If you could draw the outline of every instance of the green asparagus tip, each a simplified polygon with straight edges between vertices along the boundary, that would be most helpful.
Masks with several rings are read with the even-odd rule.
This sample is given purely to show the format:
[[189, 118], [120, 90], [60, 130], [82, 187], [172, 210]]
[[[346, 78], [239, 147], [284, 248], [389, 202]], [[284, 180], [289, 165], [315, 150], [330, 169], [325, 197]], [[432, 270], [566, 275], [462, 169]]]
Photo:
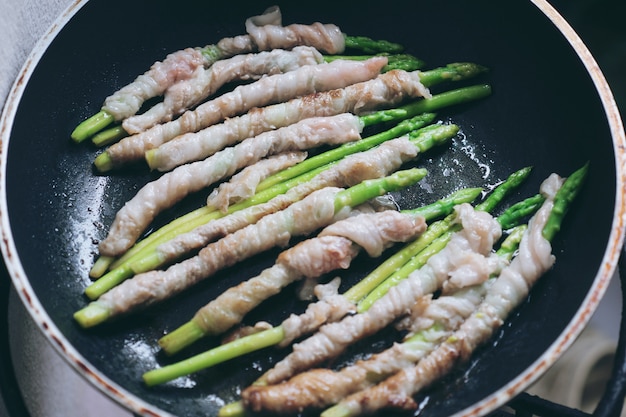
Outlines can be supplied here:
[[246, 417], [246, 411], [241, 401], [237, 401], [226, 405], [221, 408], [218, 413], [218, 417]]
[[320, 417], [348, 417], [352, 416], [352, 414], [348, 408], [344, 405], [340, 403], [339, 403], [324, 411], [320, 414]]
[[569, 209], [573, 201], [582, 187], [588, 172], [589, 164], [588, 162], [583, 166], [569, 176], [564, 182], [557, 192], [554, 199], [554, 205], [542, 232], [543, 237], [549, 241], [551, 241], [561, 228], [561, 224], [565, 215]]
[[197, 323], [191, 320], [165, 336], [159, 339], [158, 343], [165, 353], [169, 355], [175, 354], [187, 346], [200, 339], [204, 336], [204, 332]]
[[511, 206], [504, 211], [497, 219], [498, 222], [504, 230], [510, 229], [520, 224], [521, 221], [534, 214], [541, 206], [545, 200], [544, 196], [538, 193], [537, 195], [530, 197]]
[[99, 278], [106, 273], [111, 264], [114, 260], [114, 257], [104, 256], [100, 256], [96, 261], [90, 270], [89, 273], [90, 278], [95, 279]]
[[111, 270], [88, 286], [85, 290], [85, 295], [91, 300], [95, 300], [109, 290], [133, 275], [133, 272], [128, 265], [123, 265]]
[[335, 210], [337, 212], [345, 207], [353, 207], [363, 203], [371, 199], [386, 194], [384, 193], [393, 192], [417, 183], [427, 175], [428, 171], [422, 168], [414, 168], [406, 170], [397, 171], [390, 175], [385, 177], [374, 179], [366, 180], [356, 185], [338, 192], [335, 198]]
[[157, 169], [159, 162], [158, 153], [157, 149], [149, 149], [151, 150], [147, 150], [144, 154], [144, 157], [148, 165], [151, 170]]
[[388, 63], [383, 67], [382, 72], [386, 72], [394, 70], [401, 70], [409, 72], [417, 70], [422, 68], [426, 65], [424, 61], [412, 55], [406, 54], [397, 54], [395, 55], [388, 55]]
[[94, 161], [94, 165], [99, 173], [103, 173], [107, 172], [113, 169], [113, 162], [109, 154], [105, 151], [96, 157]]
[[445, 67], [449, 72], [442, 73], [442, 77], [447, 78], [452, 81], [457, 81], [477, 76], [488, 71], [488, 68], [482, 65], [474, 63], [468, 62], [461, 62], [457, 63], [450, 63]]
[[71, 134], [71, 137], [77, 144], [92, 136], [107, 126], [114, 121], [113, 116], [104, 111], [100, 111], [82, 122], [75, 128]]
[[487, 68], [481, 65], [473, 63], [451, 63], [444, 66], [420, 72], [420, 80], [425, 86], [430, 87], [434, 85], [449, 81], [460, 81], [475, 77], [487, 71]]
[[122, 126], [115, 126], [115, 127], [108, 129], [98, 133], [92, 138], [92, 142], [95, 146], [100, 147], [106, 146], [114, 143], [118, 141], [122, 138], [128, 135]]
[[532, 171], [532, 167], [525, 167], [508, 176], [507, 179], [497, 186], [489, 196], [481, 203], [476, 206], [476, 210], [490, 212], [509, 194], [526, 180]]
[[352, 49], [359, 50], [367, 54], [372, 54], [387, 53], [394, 54], [404, 52], [404, 47], [400, 44], [391, 42], [384, 40], [376, 40], [363, 36], [351, 36], [344, 34], [345, 46], [346, 49]]
[[79, 323], [81, 327], [85, 328], [89, 328], [97, 325], [105, 321], [110, 317], [110, 313], [109, 309], [108, 309], [97, 302], [91, 302], [85, 307], [74, 314], [74, 319]]
[[421, 154], [436, 146], [443, 145], [452, 139], [460, 130], [459, 126], [454, 124], [448, 123], [450, 124], [441, 124], [431, 125], [419, 130], [416, 130], [409, 133], [409, 139], [419, 150]]

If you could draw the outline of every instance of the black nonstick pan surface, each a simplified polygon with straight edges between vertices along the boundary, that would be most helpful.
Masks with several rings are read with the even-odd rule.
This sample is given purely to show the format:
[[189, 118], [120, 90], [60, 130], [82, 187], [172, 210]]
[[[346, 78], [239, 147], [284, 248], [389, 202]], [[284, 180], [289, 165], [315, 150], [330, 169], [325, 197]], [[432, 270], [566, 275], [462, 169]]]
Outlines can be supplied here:
[[[454, 61], [471, 61], [487, 66], [490, 72], [465, 84], [490, 83], [494, 92], [488, 99], [440, 112], [438, 118], [458, 124], [463, 130], [450, 146], [423, 156], [416, 164], [430, 170], [425, 182], [393, 195], [402, 208], [429, 202], [463, 186], [491, 187], [514, 171], [528, 165], [535, 167], [530, 179], [507, 203], [535, 194], [542, 180], [554, 171], [565, 177], [588, 161], [591, 165], [587, 182], [552, 246], [558, 261], [492, 339], [455, 372], [417, 396], [423, 412], [434, 417], [454, 415], [483, 415], [505, 403], [539, 377], [573, 341], [588, 321], [613, 275], [623, 238], [624, 194], [624, 131], [612, 97], [594, 61], [573, 31], [547, 3], [517, 0], [508, 2], [447, 0], [438, 2], [236, 2], [91, 0], [74, 4], [33, 52], [11, 94], [2, 119], [2, 246], [6, 264], [18, 293], [49, 340], [84, 377], [136, 413], [148, 415], [212, 416], [286, 352], [267, 349], [160, 387], [146, 388], [140, 378], [145, 371], [172, 361], [159, 353], [155, 341], [187, 320], [201, 306], [237, 281], [250, 277], [273, 263], [278, 250], [268, 252], [218, 274], [215, 278], [163, 304], [119, 321], [86, 331], [78, 328], [71, 315], [86, 304], [83, 294], [99, 240], [103, 239], [116, 211], [144, 184], [157, 176], [140, 164], [108, 176], [95, 175], [91, 163], [100, 150], [70, 141], [69, 134], [79, 122], [99, 110], [104, 98], [174, 50], [215, 43], [221, 38], [245, 33], [244, 20], [274, 4], [280, 5], [284, 23], [335, 22], [345, 33], [395, 41], [434, 68]], [[261, 319], [276, 323], [303, 307], [289, 292], [260, 307], [248, 320]], [[157, 218], [154, 227], [201, 204], [207, 193], [201, 193]], [[347, 286], [376, 265], [365, 258], [342, 276]], [[377, 342], [356, 346], [354, 350], [391, 343], [391, 335], [382, 335]], [[199, 342], [187, 355], [215, 345], [216, 339]]]

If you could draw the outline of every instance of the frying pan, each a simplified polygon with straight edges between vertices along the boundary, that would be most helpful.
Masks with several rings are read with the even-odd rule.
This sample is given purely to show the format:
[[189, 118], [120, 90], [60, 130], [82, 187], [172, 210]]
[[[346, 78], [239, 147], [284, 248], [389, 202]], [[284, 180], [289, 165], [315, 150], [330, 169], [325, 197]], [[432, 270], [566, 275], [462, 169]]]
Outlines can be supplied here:
[[[522, 166], [534, 166], [533, 175], [506, 204], [537, 193], [540, 182], [553, 171], [565, 176], [590, 161], [588, 181], [552, 245], [558, 261], [492, 339], [448, 377], [417, 395], [423, 411], [431, 416], [482, 415], [494, 410], [528, 387], [567, 349], [589, 320], [614, 273], [624, 234], [624, 131], [613, 98], [598, 67], [576, 34], [548, 4], [542, 1], [400, 1], [344, 3], [325, 1], [301, 3], [258, 1], [225, 2], [92, 0], [74, 3], [33, 52], [12, 91], [2, 119], [2, 251], [17, 293], [50, 342], [87, 380], [137, 414], [154, 415], [211, 416], [286, 352], [270, 349], [150, 390], [141, 383], [141, 373], [178, 358], [164, 358], [155, 347], [157, 339], [190, 318], [194, 311], [233, 283], [251, 276], [274, 262], [276, 250], [243, 262], [170, 301], [117, 322], [86, 331], [76, 326], [71, 315], [86, 304], [82, 293], [89, 280], [87, 275], [96, 255], [97, 240], [103, 239], [116, 211], [145, 183], [157, 175], [140, 165], [106, 176], [95, 175], [90, 164], [99, 151], [86, 144], [71, 144], [68, 134], [80, 121], [98, 111], [104, 98], [172, 51], [191, 46], [201, 46], [244, 32], [243, 21], [273, 4], [281, 5], [284, 23], [333, 22], [346, 33], [396, 41], [434, 67], [457, 61], [474, 61], [490, 68], [490, 72], [470, 83], [487, 82], [494, 88], [491, 98], [440, 112], [439, 119], [455, 121], [463, 130], [450, 147], [424, 156], [416, 163], [429, 169], [428, 181], [394, 195], [402, 208], [428, 202], [463, 186], [491, 186]], [[288, 292], [261, 306], [250, 318], [277, 322], [302, 306]], [[189, 198], [154, 221], [154, 228], [200, 204], [207, 193]], [[365, 258], [342, 277], [347, 286], [375, 265]], [[392, 335], [384, 333], [377, 341], [355, 345], [355, 351], [389, 343]], [[208, 348], [217, 341], [208, 338], [184, 355]]]

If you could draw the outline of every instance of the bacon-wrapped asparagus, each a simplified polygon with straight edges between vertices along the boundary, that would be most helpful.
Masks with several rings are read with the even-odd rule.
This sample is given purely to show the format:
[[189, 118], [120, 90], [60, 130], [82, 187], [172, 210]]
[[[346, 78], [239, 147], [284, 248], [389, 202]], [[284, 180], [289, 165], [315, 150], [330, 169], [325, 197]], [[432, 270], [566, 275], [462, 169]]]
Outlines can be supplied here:
[[[366, 179], [378, 178], [389, 174], [406, 162], [433, 147], [445, 143], [458, 132], [458, 126], [448, 124], [444, 125], [431, 125], [415, 131], [409, 137], [384, 143], [379, 148], [350, 155], [335, 163], [331, 161], [327, 166], [311, 170], [293, 179], [275, 185], [257, 194], [251, 199], [234, 206], [229, 211], [230, 215], [223, 217], [220, 212], [212, 211], [192, 221], [186, 222], [170, 232], [164, 231], [149, 243], [142, 246], [139, 251], [89, 286], [85, 292], [91, 299], [95, 299], [103, 293], [135, 273], [151, 270], [173, 261], [192, 250], [201, 248], [213, 240], [253, 223], [269, 214], [282, 209], [303, 198], [313, 191], [326, 186], [351, 186]], [[425, 119], [418, 117], [402, 123], [389, 131], [368, 138], [363, 142], [357, 143], [351, 148], [365, 149], [382, 139], [411, 128], [420, 126]], [[314, 166], [321, 161], [311, 159], [303, 163], [314, 162]], [[335, 154], [339, 148], [328, 152]]]
[[75, 314], [75, 318], [83, 327], [90, 327], [115, 316], [139, 307], [148, 305], [172, 296], [179, 292], [212, 275], [219, 270], [274, 246], [283, 246], [288, 243], [291, 236], [304, 235], [330, 223], [347, 210], [377, 196], [412, 185], [423, 178], [427, 172], [416, 168], [397, 172], [389, 176], [374, 180], [368, 180], [347, 189], [341, 189], [329, 187], [315, 192], [284, 210], [264, 217], [258, 222], [234, 233], [228, 235], [202, 249], [197, 256], [188, 259], [172, 266], [165, 271], [153, 271], [138, 275], [114, 288]]
[[[147, 384], [152, 385], [165, 382], [174, 378], [209, 367], [237, 356], [272, 345], [277, 344], [281, 347], [287, 346], [295, 339], [316, 330], [324, 323], [336, 321], [355, 309], [355, 303], [359, 300], [348, 297], [344, 294], [337, 294], [338, 278], [331, 283], [324, 285], [316, 285], [314, 291], [318, 301], [310, 304], [304, 313], [299, 315], [293, 314], [278, 327], [238, 339], [182, 362], [148, 372], [144, 378]], [[448, 196], [429, 205], [407, 211], [413, 217], [418, 216], [423, 217], [427, 222], [450, 213], [455, 205], [470, 202], [477, 198], [483, 190], [479, 188], [470, 188], [457, 191]], [[173, 331], [159, 341], [166, 353], [174, 353], [181, 346], [191, 340], [188, 335], [183, 337], [184, 342], [177, 341]], [[397, 265], [390, 265], [388, 260], [383, 263], [388, 265], [390, 269], [395, 269]]]
[[[446, 107], [483, 98], [491, 93], [490, 85], [477, 85], [448, 91], [436, 95], [431, 98], [417, 101], [403, 106], [399, 108], [380, 111], [360, 116], [362, 121], [365, 126], [383, 122], [391, 122], [413, 117], [422, 125], [433, 119], [434, 115], [427, 113]], [[387, 138], [402, 134], [406, 121], [387, 131], [391, 134], [374, 135], [363, 142], [359, 141], [353, 146], [342, 146], [334, 150], [326, 152], [273, 176], [260, 184], [259, 190], [266, 190], [283, 182], [282, 191], [275, 191], [263, 193], [264, 201], [292, 187], [288, 182], [298, 176], [304, 182], [308, 170], [310, 175], [312, 170], [341, 158], [345, 155], [367, 149]], [[119, 266], [124, 263], [128, 266], [127, 260], [141, 250], [144, 246], [149, 245], [164, 235], [171, 235], [169, 230], [185, 222], [189, 224], [192, 220], [209, 213], [212, 209], [205, 207], [192, 212], [173, 223], [164, 227], [153, 233], [134, 247], [118, 261], [108, 257], [100, 257], [89, 273], [94, 278], [101, 277], [112, 262]], [[457, 80], [473, 75], [485, 69], [472, 64], [455, 64], [421, 74], [430, 83], [447, 79]], [[244, 206], [258, 203], [250, 199]]]
[[403, 315], [413, 304], [418, 297], [438, 290], [449, 277], [469, 273], [474, 276], [480, 276], [485, 281], [499, 264], [490, 252], [494, 243], [501, 235], [500, 225], [488, 213], [476, 211], [469, 204], [456, 206], [457, 217], [463, 228], [455, 234], [445, 248], [428, 260], [427, 265], [411, 274], [408, 278], [391, 289], [365, 312], [344, 318], [342, 321], [325, 325], [314, 335], [295, 345], [292, 353], [276, 364], [274, 368], [265, 373], [261, 379], [268, 384], [275, 384], [292, 376], [296, 373], [320, 362], [337, 356], [350, 344], [368, 335], [373, 334]]
[[159, 123], [168, 122], [185, 111], [194, 107], [208, 97], [212, 96], [217, 90], [226, 84], [238, 80], [257, 80], [264, 76], [288, 72], [306, 65], [312, 65], [319, 64], [325, 61], [321, 53], [315, 48], [306, 46], [299, 46], [291, 50], [275, 49], [254, 54], [238, 55], [231, 58], [218, 61], [207, 69], [201, 67], [197, 68], [194, 76], [177, 82], [167, 89], [163, 100], [143, 113], [126, 118], [122, 124], [124, 130], [130, 134], [135, 134], [143, 131]]
[[551, 251], [551, 240], [558, 229], [566, 210], [577, 194], [586, 175], [587, 169], [586, 165], [569, 177], [565, 182], [555, 174], [547, 178], [541, 186], [541, 192], [546, 198], [542, 207], [531, 220], [520, 244], [519, 253], [489, 289], [484, 300], [475, 313], [464, 322], [458, 330], [434, 351], [412, 367], [404, 369], [375, 386], [349, 396], [336, 405], [323, 413], [323, 417], [346, 417], [372, 413], [383, 408], [415, 409], [417, 405], [411, 396], [450, 371], [458, 362], [467, 360], [475, 349], [491, 337], [496, 329], [500, 327], [511, 311], [525, 299], [531, 287], [554, 263], [555, 258]]
[[[424, 231], [426, 222], [450, 213], [455, 205], [472, 200], [476, 195], [475, 189], [461, 191], [427, 206], [398, 213], [394, 211], [371, 214], [361, 214], [335, 223], [327, 227], [318, 235], [318, 239], [307, 240], [280, 255], [275, 267], [266, 270], [258, 277], [231, 289], [198, 311], [191, 321], [162, 338], [159, 343], [168, 354], [173, 354], [200, 337], [220, 333], [236, 323], [252, 308], [267, 297], [276, 293], [291, 281], [305, 277], [315, 278], [334, 269], [347, 268], [352, 260], [362, 248], [372, 257], [378, 257], [388, 245], [395, 242], [411, 240]], [[290, 326], [286, 325], [286, 339], [296, 338], [293, 331], [287, 330]], [[318, 259], [327, 259], [329, 256], [332, 262], [319, 262]]]
[[220, 334], [241, 321], [244, 316], [261, 302], [273, 295], [292, 282], [305, 278], [317, 278], [336, 269], [348, 269], [353, 259], [364, 249], [370, 257], [377, 257], [390, 245], [397, 242], [405, 242], [414, 238], [425, 230], [426, 225], [424, 217], [387, 210], [376, 213], [362, 213], [336, 222], [323, 229], [317, 237], [303, 241], [281, 253], [278, 257], [275, 265], [263, 271], [257, 276], [241, 283], [225, 292], [202, 308], [194, 315], [192, 322], [199, 326], [203, 335]]
[[139, 134], [127, 137], [110, 147], [96, 158], [95, 165], [101, 172], [105, 172], [115, 166], [127, 162], [144, 158], [145, 151], [153, 148], [183, 133], [198, 131], [228, 118], [244, 113], [253, 108], [286, 101], [292, 98], [322, 91], [332, 90], [374, 78], [379, 74], [382, 67], [388, 62], [385, 57], [375, 57], [365, 61], [335, 61], [331, 63], [304, 66], [290, 72], [268, 76], [250, 84], [241, 85], [232, 90], [202, 104], [195, 108], [184, 113], [178, 118], [169, 122], [157, 125]]
[[[410, 273], [424, 265], [430, 257], [445, 247], [450, 238], [445, 237], [445, 232], [454, 228], [451, 222], [453, 217], [449, 216], [443, 220], [431, 223], [423, 234], [390, 257], [354, 286], [343, 294], [332, 294], [310, 305], [302, 315], [292, 315], [279, 326], [234, 341], [200, 354], [187, 360], [148, 372], [144, 376], [144, 381], [150, 385], [158, 384], [214, 365], [261, 348], [277, 344], [281, 347], [288, 346], [293, 340], [318, 329], [322, 324], [340, 319], [351, 310], [355, 310], [359, 301], [376, 287], [386, 282], [385, 278], [394, 276], [406, 278]], [[481, 193], [483, 189], [462, 189], [433, 204], [413, 210], [413, 214], [424, 216], [427, 222], [450, 213], [455, 205], [472, 202]], [[476, 206], [476, 210], [491, 211], [526, 179], [532, 170], [527, 167], [515, 172], [493, 190], [484, 201]], [[498, 222], [505, 228], [510, 229], [538, 209], [538, 204], [535, 198], [530, 198], [508, 208], [498, 218]], [[176, 350], [172, 343], [160, 343], [168, 354]], [[171, 342], [175, 339], [172, 333], [162, 339]]]
[[[346, 87], [290, 100], [286, 102], [251, 110], [245, 114], [208, 127], [194, 133], [187, 133], [165, 140], [158, 140], [147, 146], [142, 144], [142, 136], [130, 137], [113, 146], [104, 154], [115, 160], [124, 160], [124, 154], [145, 154], [145, 158], [151, 168], [166, 171], [184, 163], [201, 159], [228, 145], [268, 130], [291, 124], [308, 117], [327, 116], [344, 112], [350, 112], [361, 115], [379, 108], [397, 104], [410, 97], [430, 97], [425, 88], [447, 80], [456, 80], [467, 79], [485, 71], [484, 67], [469, 63], [459, 63], [423, 72], [390, 71], [372, 80], [352, 84]], [[126, 147], [136, 149], [127, 151]]]
[[[409, 333], [402, 343], [397, 343], [388, 349], [336, 371], [320, 368], [301, 373], [282, 383], [267, 386], [253, 385], [242, 392], [242, 405], [247, 410], [255, 412], [263, 411], [284, 414], [296, 413], [309, 408], [321, 409], [337, 403], [349, 395], [370, 387], [382, 379], [414, 364], [432, 351], [458, 328], [474, 311], [481, 302], [488, 289], [497, 278], [499, 271], [495, 271], [491, 278], [485, 282], [434, 298], [431, 293], [416, 300], [409, 316], [396, 326], [409, 329]], [[517, 248], [525, 226], [512, 232], [502, 244], [497, 254], [502, 260], [501, 269], [509, 262]]]
[[[348, 186], [355, 185], [341, 182], [342, 178], [358, 181], [356, 175], [344, 175], [352, 172], [365, 174], [367, 170], [356, 170], [347, 166], [341, 169], [346, 170], [344, 174], [321, 174], [328, 179], [324, 183], [316, 176], [329, 169], [333, 169], [336, 161], [355, 152], [364, 151], [378, 144], [402, 134], [415, 130], [413, 142], [422, 152], [436, 145], [446, 141], [458, 132], [458, 126], [448, 124], [424, 126], [433, 121], [434, 115], [424, 114], [402, 122], [393, 128], [359, 141], [349, 143], [350, 147], [341, 146], [308, 159], [293, 167], [273, 175], [262, 182], [256, 194], [247, 199], [228, 208], [227, 213], [223, 213], [209, 206], [203, 206], [179, 218], [159, 229], [140, 241], [116, 261], [112, 264], [111, 270], [102, 276], [91, 275], [99, 279], [86, 289], [86, 293], [92, 300], [137, 271], [142, 272], [156, 268], [165, 261], [175, 259], [191, 247], [199, 248], [209, 243], [213, 239], [256, 221], [266, 214], [283, 208], [325, 185]], [[161, 244], [167, 244], [167, 250], [156, 249]], [[190, 238], [181, 236], [193, 231], [194, 236]], [[208, 226], [208, 222], [213, 222], [215, 226]], [[287, 192], [289, 196], [279, 197]], [[166, 243], [171, 240], [176, 240], [171, 244]], [[100, 258], [92, 270], [98, 266]], [[409, 146], [411, 154], [414, 148]], [[361, 179], [369, 178], [361, 175]], [[377, 170], [371, 169], [372, 174]]]

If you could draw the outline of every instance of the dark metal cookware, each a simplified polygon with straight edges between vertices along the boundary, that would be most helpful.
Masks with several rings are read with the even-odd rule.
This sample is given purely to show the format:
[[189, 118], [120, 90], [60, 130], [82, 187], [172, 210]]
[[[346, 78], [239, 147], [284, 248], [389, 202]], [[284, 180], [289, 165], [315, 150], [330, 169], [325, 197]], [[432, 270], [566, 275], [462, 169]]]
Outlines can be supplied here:
[[[179, 383], [148, 389], [141, 382], [142, 373], [166, 361], [154, 346], [158, 338], [190, 318], [194, 311], [232, 283], [249, 276], [273, 262], [274, 251], [241, 264], [173, 300], [119, 322], [87, 331], [78, 328], [71, 315], [87, 303], [82, 294], [95, 254], [97, 240], [102, 239], [117, 209], [154, 175], [141, 166], [105, 177], [93, 174], [91, 164], [98, 151], [86, 144], [74, 145], [68, 135], [79, 121], [98, 111], [104, 98], [173, 50], [214, 43], [221, 38], [244, 33], [244, 20], [273, 4], [281, 4], [284, 23], [336, 22], [345, 33], [396, 41], [433, 67], [456, 61], [473, 61], [490, 67], [490, 73], [470, 83], [489, 82], [494, 95], [484, 100], [440, 113], [439, 118], [460, 124], [464, 132], [451, 147], [423, 157], [418, 164], [429, 169], [432, 192], [417, 186], [395, 196], [404, 207], [430, 201], [461, 186], [490, 186], [523, 166], [535, 166], [531, 179], [508, 203], [535, 193], [541, 181], [553, 171], [566, 176], [589, 160], [589, 180], [554, 242], [557, 265], [541, 279], [527, 300], [487, 345], [454, 373], [419, 396], [429, 416], [480, 415], [499, 407], [539, 377], [575, 339], [587, 322], [613, 275], [623, 236], [624, 196], [624, 133], [616, 107], [602, 75], [584, 45], [555, 11], [543, 1], [440, 1], [280, 2], [120, 1], [92, 0], [76, 3], [41, 42], [28, 61], [8, 101], [2, 123], [2, 250], [17, 291], [50, 342], [92, 383], [140, 415], [214, 416], [221, 405], [236, 398], [237, 389], [252, 382], [259, 372], [284, 353], [270, 349], [198, 374]], [[257, 316], [276, 321], [303, 307], [286, 296], [262, 306]], [[158, 218], [157, 224], [202, 202], [205, 193]], [[365, 260], [344, 276], [347, 283], [366, 272], [373, 264]], [[205, 340], [194, 351], [210, 347], [216, 340]]]

